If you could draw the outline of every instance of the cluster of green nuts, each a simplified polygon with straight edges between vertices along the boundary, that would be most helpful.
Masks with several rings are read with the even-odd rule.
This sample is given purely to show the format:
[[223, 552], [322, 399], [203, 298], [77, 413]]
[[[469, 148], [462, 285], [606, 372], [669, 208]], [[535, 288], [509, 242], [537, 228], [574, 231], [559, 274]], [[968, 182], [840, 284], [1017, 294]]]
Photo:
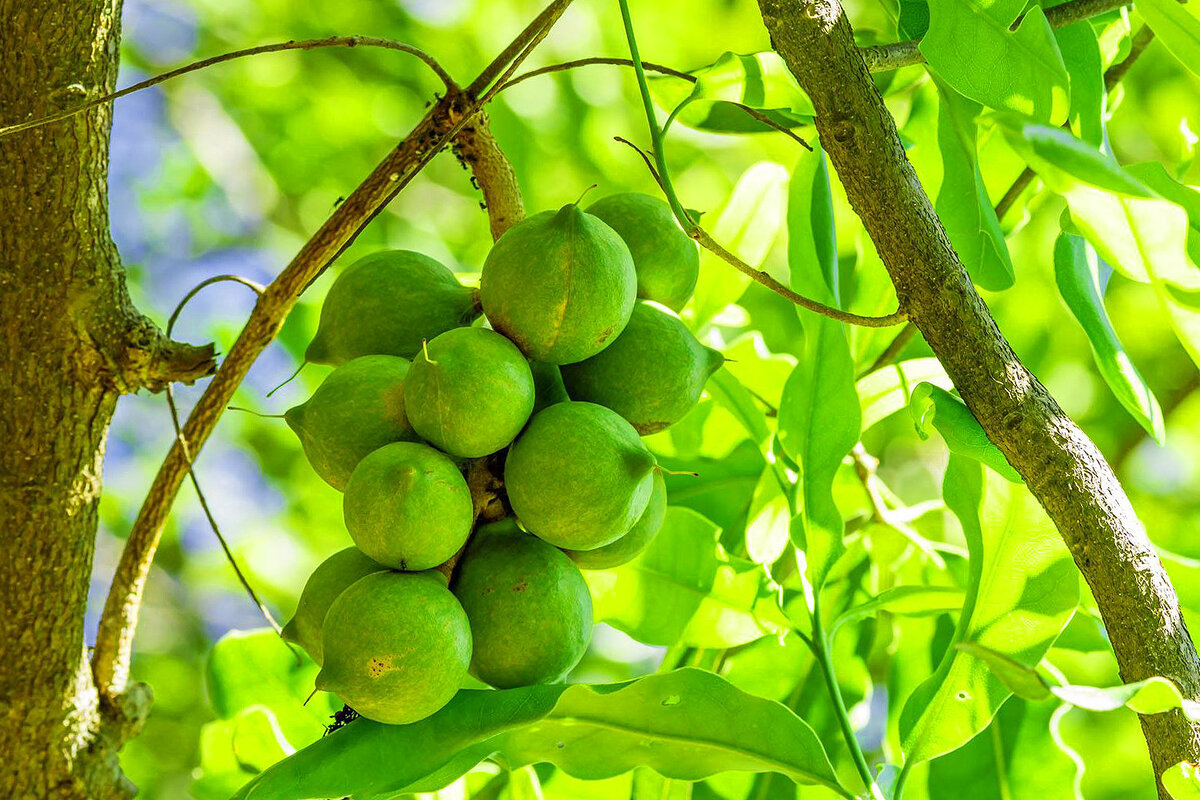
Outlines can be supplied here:
[[[353, 545], [323, 561], [308, 580], [284, 636], [305, 648], [322, 668], [316, 681], [366, 718], [396, 725], [421, 720], [447, 703], [469, 674], [497, 688], [560, 681], [578, 663], [589, 643], [593, 621], [590, 595], [580, 569], [605, 569], [630, 561], [647, 546], [662, 524], [668, 500], [661, 470], [640, 436], [673, 425], [692, 408], [723, 357], [698, 342], [674, 313], [690, 298], [698, 276], [698, 254], [663, 202], [641, 194], [619, 194], [600, 200], [585, 211], [573, 204], [532, 216], [514, 226], [497, 241], [484, 262], [478, 291], [463, 286], [445, 266], [417, 252], [388, 250], [365, 257], [342, 272], [330, 289], [306, 360], [335, 366], [309, 400], [285, 413], [316, 473], [343, 493], [344, 520]], [[467, 480], [481, 467], [492, 480], [488, 523], [480, 523], [480, 491]]]

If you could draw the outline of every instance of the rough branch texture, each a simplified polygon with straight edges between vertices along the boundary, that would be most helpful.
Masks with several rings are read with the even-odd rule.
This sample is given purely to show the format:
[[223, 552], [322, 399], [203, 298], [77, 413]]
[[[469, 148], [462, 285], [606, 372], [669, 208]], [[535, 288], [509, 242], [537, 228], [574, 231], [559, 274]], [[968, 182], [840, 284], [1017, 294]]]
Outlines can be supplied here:
[[[107, 187], [109, 109], [97, 109], [66, 122], [14, 135], [0, 144], [0, 442], [0, 522], [3, 532], [0, 585], [0, 797], [119, 798], [132, 790], [119, 771], [115, 751], [146, 715], [148, 695], [134, 691], [117, 703], [104, 703], [92, 682], [85, 654], [84, 619], [92, 563], [105, 436], [119, 393], [207, 375], [213, 367], [211, 348], [174, 343], [131, 306], [118, 256], [108, 232]], [[0, 51], [11, 55], [0, 72], [0, 121], [13, 122], [42, 116], [111, 90], [116, 75], [120, 0], [0, 0]]]
[[[854, 42], [850, 26], [837, 0], [758, 0], [773, 44], [814, 102], [821, 141], [894, 282], [901, 303], [944, 366], [969, 408], [1049, 513], [1094, 593], [1110, 635], [1124, 681], [1135, 681], [1159, 674], [1174, 679], [1189, 697], [1200, 697], [1200, 666], [1173, 589], [1122, 488], [1100, 453], [1017, 358], [970, 282], [908, 160], [896, 130]], [[1200, 761], [1200, 730], [1176, 712], [1140, 717], [1156, 775], [1182, 760]]]

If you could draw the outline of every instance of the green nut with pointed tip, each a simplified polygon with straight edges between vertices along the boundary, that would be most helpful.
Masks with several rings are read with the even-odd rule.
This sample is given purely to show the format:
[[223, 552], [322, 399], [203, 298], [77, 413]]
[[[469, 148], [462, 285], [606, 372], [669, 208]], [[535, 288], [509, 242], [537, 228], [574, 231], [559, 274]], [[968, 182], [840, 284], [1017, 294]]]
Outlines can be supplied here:
[[405, 384], [406, 409], [413, 427], [420, 436], [447, 453], [464, 458], [480, 457], [497, 452], [512, 442], [528, 420], [534, 406], [535, 388], [528, 361], [511, 341], [494, 331], [482, 328], [461, 328], [444, 333], [430, 341], [414, 360]]
[[463, 556], [453, 587], [470, 623], [475, 647], [470, 672], [481, 680], [497, 688], [510, 688], [561, 681], [587, 650], [593, 624], [591, 596], [579, 569], [558, 549], [512, 526], [498, 526], [478, 533]]
[[620, 414], [643, 436], [663, 430], [683, 418], [696, 404], [710, 375], [724, 364], [724, 357], [719, 352], [701, 345], [675, 314], [648, 301], [639, 301], [624, 331], [607, 349], [585, 361], [562, 367], [563, 379], [571, 398], [604, 405]]
[[629, 532], [610, 544], [591, 550], [564, 550], [565, 554], [574, 561], [579, 568], [588, 570], [607, 569], [620, 566], [631, 561], [643, 552], [653, 540], [663, 525], [668, 504], [665, 481], [661, 472], [656, 470], [652, 494], [645, 510]]
[[302, 647], [319, 666], [323, 660], [321, 632], [323, 623], [330, 606], [341, 593], [359, 579], [373, 573], [386, 570], [384, 566], [370, 559], [357, 548], [352, 546], [333, 554], [314, 569], [302, 590], [295, 613], [281, 631], [282, 638]]
[[472, 653], [472, 634], [463, 608], [439, 577], [430, 573], [387, 572], [374, 573], [358, 580], [338, 596], [329, 609], [322, 627], [325, 662], [316, 680], [316, 688], [333, 693], [362, 716], [385, 724], [406, 724], [421, 720], [442, 708], [459, 689], [466, 676]]
[[514, 341], [529, 358], [558, 365], [580, 361], [602, 350], [621, 332], [629, 317], [636, 295], [636, 273], [628, 247], [609, 226], [570, 203], [559, 210], [536, 214], [512, 227], [494, 244], [482, 268], [480, 294], [484, 312], [493, 327]]
[[402, 442], [386, 445], [371, 453], [358, 464], [347, 483], [343, 499], [344, 521], [357, 547], [374, 560], [393, 569], [417, 571], [437, 566], [455, 554], [467, 540], [473, 523], [473, 503], [467, 483], [455, 463], [442, 453], [424, 444]]
[[394, 441], [416, 441], [418, 437], [405, 414], [404, 380], [410, 365], [407, 360], [396, 356], [372, 355], [352, 359], [330, 373], [307, 401], [288, 410], [284, 415], [286, 422], [299, 438], [307, 459], [319, 476], [336, 489], [343, 490], [352, 471], [360, 460], [375, 449]]
[[468, 324], [479, 315], [474, 291], [461, 285], [450, 270], [432, 258], [412, 251], [388, 250], [369, 255], [355, 262], [341, 273], [330, 288], [323, 303], [317, 333], [306, 351], [306, 361], [337, 366], [362, 355], [382, 354], [413, 358], [423, 342], [445, 331]]
[[602, 198], [591, 205], [586, 211], [602, 220], [618, 233], [630, 250], [636, 271], [638, 297], [652, 300], [679, 311], [691, 297], [697, 283], [699, 270], [699, 253], [697, 245], [679, 226], [668, 204], [662, 200], [642, 193], [621, 193]]
[[609, 408], [585, 402], [565, 402], [550, 406], [534, 416], [507, 453], [503, 476], [512, 510], [527, 530], [559, 548], [590, 550], [613, 542], [628, 532], [646, 508], [652, 491], [656, 461], [631, 425]]

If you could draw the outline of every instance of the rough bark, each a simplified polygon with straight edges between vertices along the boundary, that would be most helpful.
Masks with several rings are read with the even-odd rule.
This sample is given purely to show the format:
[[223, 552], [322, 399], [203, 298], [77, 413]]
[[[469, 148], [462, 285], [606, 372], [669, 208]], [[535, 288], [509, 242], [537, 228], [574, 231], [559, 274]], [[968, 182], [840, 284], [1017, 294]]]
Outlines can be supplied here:
[[[1124, 681], [1135, 681], [1159, 674], [1173, 679], [1190, 698], [1200, 697], [1200, 663], [1170, 582], [1126, 495], [1105, 459], [1013, 352], [968, 278], [906, 156], [893, 121], [875, 87], [838, 0], [758, 0], [774, 46], [814, 102], [821, 141], [894, 282], [902, 308], [906, 309], [985, 431], [1027, 483], [1055, 523], [1098, 602]], [[1177, 712], [1140, 717], [1156, 777], [1180, 760], [1200, 761], [1200, 729]]]
[[[212, 350], [173, 343], [131, 307], [118, 255], [107, 230], [107, 164], [111, 114], [106, 106], [58, 125], [31, 130], [0, 141], [0, 399], [0, 515], [4, 544], [0, 551], [0, 705], [0, 796], [28, 798], [127, 797], [131, 788], [119, 772], [115, 751], [145, 716], [147, 697], [141, 692], [102, 703], [91, 679], [85, 652], [84, 619], [95, 537], [105, 435], [119, 393], [145, 386], [157, 388], [173, 378], [195, 378], [212, 370]], [[9, 54], [0, 73], [0, 122], [14, 122], [49, 113], [112, 89], [117, 70], [120, 0], [0, 0], [0, 51]]]

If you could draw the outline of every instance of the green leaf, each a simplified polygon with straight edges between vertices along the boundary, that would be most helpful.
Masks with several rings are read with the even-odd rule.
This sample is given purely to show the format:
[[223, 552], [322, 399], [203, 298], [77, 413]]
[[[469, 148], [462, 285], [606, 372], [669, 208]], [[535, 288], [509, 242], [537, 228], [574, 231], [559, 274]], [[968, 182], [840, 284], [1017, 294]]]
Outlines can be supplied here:
[[634, 770], [631, 800], [689, 800], [692, 796], [692, 783], [673, 780], [665, 778], [653, 771], [643, 767]]
[[1181, 762], [1163, 773], [1161, 777], [1163, 785], [1174, 800], [1200, 800], [1200, 766], [1187, 762]]
[[1026, 13], [1015, 30], [1009, 30], [1026, 6], [1023, 0], [931, 0], [929, 29], [918, 47], [936, 73], [960, 93], [992, 108], [1012, 111], [1046, 122], [1058, 124], [1067, 116], [1069, 98], [1069, 76], [1051, 29], [1041, 9], [1035, 6]]
[[929, 616], [960, 610], [963, 604], [964, 592], [957, 587], [939, 586], [906, 586], [893, 587], [866, 601], [849, 609], [838, 616], [830, 628], [830, 637], [843, 625], [856, 620], [873, 616], [882, 611], [904, 616]]
[[[763, 161], [751, 166], [741, 175], [728, 201], [709, 231], [713, 238], [751, 267], [761, 266], [783, 227], [785, 220], [786, 187], [789, 175], [786, 168], [776, 163]], [[681, 315], [693, 330], [700, 330], [744, 291], [751, 279], [706, 249], [701, 251], [699, 276], [695, 292]]]
[[[697, 79], [690, 94], [680, 100], [672, 117], [688, 127], [719, 132], [764, 132], [772, 129], [750, 116], [740, 105], [763, 112], [775, 122], [789, 128], [809, 123], [815, 113], [811, 101], [778, 55], [771, 51], [743, 55], [726, 52], [711, 65], [693, 72]], [[673, 78], [662, 78], [656, 80], [680, 82]]]
[[911, 401], [913, 391], [920, 383], [927, 382], [946, 390], [953, 390], [953, 385], [939, 361], [934, 356], [908, 360], [880, 368], [859, 379], [856, 385], [862, 411], [862, 427], [865, 432], [884, 419], [908, 407]]
[[650, 645], [676, 645], [720, 648], [740, 645], [777, 632], [777, 626], [756, 616], [755, 607], [766, 597], [765, 574], [755, 563], [728, 558], [716, 544], [722, 530], [712, 522], [691, 509], [669, 506], [663, 526], [648, 549], [634, 561], [610, 570], [596, 570], [584, 572], [593, 596], [595, 617], [616, 627], [638, 641]]
[[1054, 250], [1055, 277], [1062, 298], [1087, 335], [1096, 364], [1109, 387], [1122, 405], [1155, 440], [1161, 443], [1165, 435], [1164, 421], [1157, 399], [1121, 344], [1111, 323], [1103, 302], [1099, 260], [1094, 250], [1081, 238], [1064, 233], [1057, 238]]
[[232, 631], [215, 644], [207, 665], [208, 689], [212, 708], [221, 718], [232, 719], [245, 709], [263, 705], [273, 713], [285, 738], [299, 747], [322, 735], [326, 723], [334, 710], [330, 694], [320, 693], [305, 704], [312, 692], [319, 667], [298, 649], [290, 649], [272, 629], [260, 629], [251, 631]]
[[1096, 712], [1104, 712], [1127, 708], [1139, 714], [1155, 714], [1179, 709], [1191, 720], [1200, 722], [1200, 702], [1185, 698], [1175, 683], [1165, 677], [1157, 676], [1140, 681], [1109, 687], [1063, 684], [1048, 679], [1033, 668], [988, 647], [973, 643], [959, 645], [959, 649], [985, 662], [992, 671], [1013, 693], [1030, 700], [1043, 700], [1052, 696], [1073, 706]]
[[1078, 757], [1067, 748], [1057, 730], [1061, 713], [1054, 703], [1028, 703], [1017, 697], [1006, 702], [988, 727], [960, 749], [933, 761], [929, 767], [929, 800], [1009, 800], [1013, 798], [1046, 798], [1083, 800], [1071, 787], [1075, 787], [1080, 768], [1074, 759]]
[[951, 452], [977, 460], [1012, 482], [1021, 483], [1022, 479], [988, 437], [964, 403], [945, 390], [931, 383], [922, 383], [913, 391], [910, 408], [917, 432], [922, 438], [928, 438], [930, 425], [941, 434]]
[[1153, 193], [1143, 183], [1132, 176], [1111, 156], [1101, 152], [1097, 147], [1080, 140], [1064, 129], [1026, 121], [1014, 116], [1005, 116], [1000, 119], [1001, 125], [1010, 143], [1038, 174], [1060, 172], [1078, 181], [1113, 193], [1143, 198], [1154, 197]]
[[983, 180], [977, 157], [977, 118], [982, 109], [979, 104], [964, 97], [935, 75], [933, 79], [940, 97], [937, 130], [938, 149], [942, 159], [942, 181], [935, 200], [935, 209], [973, 282], [990, 291], [1001, 291], [1013, 286], [1014, 272], [1003, 233]]
[[389, 793], [434, 791], [447, 785], [485, 758], [500, 758], [512, 769], [536, 763], [551, 763], [576, 778], [605, 779], [645, 766], [673, 780], [695, 781], [726, 770], [777, 771], [798, 782], [824, 784], [848, 799], [852, 795], [840, 786], [815, 732], [802, 720], [780, 704], [745, 694], [714, 674], [694, 669], [684, 669], [623, 684], [531, 687], [497, 691], [463, 690], [435, 715], [414, 724], [393, 726], [359, 720], [266, 770], [236, 796], [241, 800], [291, 800], [349, 796], [365, 798]]
[[[948, 506], [961, 523], [970, 553], [967, 592], [953, 642], [980, 644], [1020, 663], [1039, 662], [1070, 618], [1078, 602], [1079, 579], [1073, 561], [1048, 517], [1025, 486], [1007, 481], [962, 456], [952, 455], [945, 475], [944, 494]], [[1011, 692], [984, 663], [950, 646], [934, 674], [907, 699], [899, 721], [907, 767], [957, 749], [985, 728]]]
[[1166, 47], [1184, 66], [1196, 75], [1200, 75], [1200, 20], [1190, 6], [1183, 5], [1173, 0], [1142, 0], [1138, 5], [1138, 10], [1150, 28]]
[[[830, 318], [797, 308], [805, 331], [805, 349], [783, 390], [778, 416], [779, 439], [784, 452], [800, 466], [800, 513], [792, 520], [791, 541], [805, 553], [806, 575], [813, 589], [819, 591], [829, 570], [844, 551], [844, 523], [833, 497], [833, 483], [842, 461], [860, 437], [860, 415], [854, 380], [854, 363], [843, 326]], [[788, 206], [789, 263], [792, 286], [814, 298], [836, 304], [837, 270], [832, 204], [823, 151], [817, 148], [801, 157], [793, 173]]]
[[1104, 118], [1107, 94], [1104, 83], [1102, 58], [1096, 33], [1089, 21], [1082, 21], [1055, 30], [1055, 35], [1070, 77], [1071, 94], [1069, 120], [1072, 128], [1081, 140], [1099, 150], [1105, 144], [1105, 129]]

